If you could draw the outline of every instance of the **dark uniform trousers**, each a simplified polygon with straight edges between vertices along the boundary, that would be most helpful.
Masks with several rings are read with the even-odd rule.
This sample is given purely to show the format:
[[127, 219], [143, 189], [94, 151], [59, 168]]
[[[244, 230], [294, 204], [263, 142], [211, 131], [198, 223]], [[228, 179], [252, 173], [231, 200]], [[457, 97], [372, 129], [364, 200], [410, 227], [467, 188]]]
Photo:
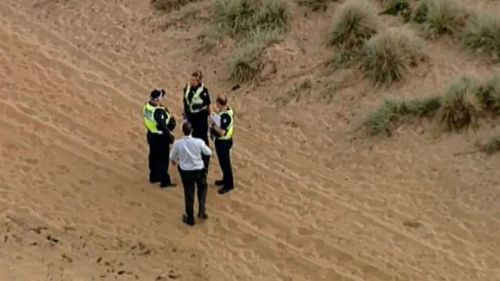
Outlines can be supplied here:
[[207, 193], [207, 184], [206, 175], [204, 170], [185, 171], [179, 168], [179, 172], [183, 183], [185, 198], [185, 210], [188, 222], [190, 223], [194, 222], [194, 206], [195, 187], [197, 188], [197, 192], [198, 200], [199, 205], [198, 214], [201, 215], [206, 213], [205, 205]]
[[[205, 110], [197, 113], [188, 113], [187, 116], [188, 121], [192, 124], [193, 131], [192, 133], [192, 137], [202, 139], [208, 147], [209, 146], [208, 133], [208, 112]], [[209, 164], [210, 160], [210, 156], [202, 155], [203, 163], [204, 161], [205, 172], [208, 173]]]
[[161, 135], [148, 132], [147, 135], [147, 139], [149, 146], [149, 156], [150, 182], [157, 182], [159, 181], [163, 184], [171, 185], [171, 179], [168, 173], [169, 161], [170, 146], [170, 142], [169, 137], [165, 135]]
[[232, 168], [231, 164], [230, 151], [232, 147], [233, 143], [233, 139], [215, 139], [215, 148], [219, 161], [220, 167], [222, 171], [223, 175], [223, 187], [226, 189], [230, 189], [234, 188]]

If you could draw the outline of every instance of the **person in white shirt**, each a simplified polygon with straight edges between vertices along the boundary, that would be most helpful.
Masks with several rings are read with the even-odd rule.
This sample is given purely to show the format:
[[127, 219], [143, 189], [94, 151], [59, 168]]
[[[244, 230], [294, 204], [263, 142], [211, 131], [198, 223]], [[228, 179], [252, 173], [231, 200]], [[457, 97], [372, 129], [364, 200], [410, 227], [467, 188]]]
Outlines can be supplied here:
[[184, 137], [179, 140], [175, 141], [170, 157], [173, 165], [178, 165], [178, 169], [181, 177], [184, 188], [185, 202], [185, 213], [183, 216], [183, 222], [191, 226], [195, 224], [193, 205], [194, 205], [194, 199], [195, 187], [196, 185], [199, 205], [198, 214], [198, 218], [203, 219], [208, 218], [205, 207], [205, 203], [207, 194], [207, 182], [203, 158], [211, 155], [212, 153], [210, 149], [203, 140], [192, 137], [192, 126], [189, 122], [185, 122], [182, 127]]

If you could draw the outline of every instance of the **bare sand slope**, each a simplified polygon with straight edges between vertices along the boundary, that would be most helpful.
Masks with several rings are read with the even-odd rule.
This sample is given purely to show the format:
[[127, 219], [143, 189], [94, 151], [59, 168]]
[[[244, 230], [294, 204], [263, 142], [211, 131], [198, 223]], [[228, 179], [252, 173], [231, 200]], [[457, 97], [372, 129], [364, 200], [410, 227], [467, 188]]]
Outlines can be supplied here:
[[[164, 86], [171, 94], [170, 108], [179, 116], [181, 96], [179, 92], [187, 75], [195, 68], [203, 67], [212, 93], [232, 87], [224, 78], [224, 52], [210, 59], [194, 53], [197, 29], [174, 28], [161, 33], [155, 27], [159, 20], [150, 11], [148, 1], [57, 1], [5, 0], [0, 3], [0, 123], [0, 280], [350, 280], [474, 280], [500, 281], [500, 193], [498, 156], [488, 158], [476, 153], [453, 156], [457, 152], [468, 150], [478, 135], [487, 136], [491, 129], [485, 128], [463, 135], [444, 135], [435, 133], [432, 127], [424, 124], [417, 129], [402, 127], [393, 138], [385, 140], [365, 140], [355, 129], [363, 115], [380, 101], [382, 95], [423, 95], [428, 91], [442, 88], [464, 71], [482, 77], [498, 69], [464, 54], [448, 42], [435, 42], [430, 47], [431, 63], [415, 71], [415, 79], [381, 93], [373, 89], [355, 73], [345, 73], [312, 86], [315, 91], [335, 86], [339, 89], [330, 104], [310, 97], [277, 110], [274, 99], [293, 88], [288, 78], [316, 75], [310, 65], [320, 65], [326, 58], [320, 46], [321, 34], [327, 27], [328, 15], [307, 23], [294, 23], [292, 37], [282, 44], [271, 49], [279, 69], [286, 69], [255, 86], [231, 95], [238, 113], [237, 141], [233, 156], [238, 189], [227, 197], [219, 197], [211, 186], [209, 196], [209, 220], [189, 229], [180, 222], [183, 206], [181, 188], [166, 191], [147, 185], [145, 140], [139, 112], [151, 87]], [[210, 180], [214, 180], [219, 173], [214, 162]], [[319, 26], [314, 34], [306, 33], [309, 26]], [[217, 74], [204, 67], [209, 62]], [[354, 81], [350, 87], [343, 79]]]

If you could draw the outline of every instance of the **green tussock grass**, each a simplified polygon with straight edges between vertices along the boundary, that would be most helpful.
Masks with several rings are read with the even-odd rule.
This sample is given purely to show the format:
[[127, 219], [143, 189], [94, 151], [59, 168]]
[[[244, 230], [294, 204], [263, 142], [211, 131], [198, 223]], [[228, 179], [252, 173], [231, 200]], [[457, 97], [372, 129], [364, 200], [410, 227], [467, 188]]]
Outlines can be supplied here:
[[369, 40], [364, 46], [361, 60], [362, 68], [368, 77], [372, 79], [377, 85], [388, 85], [405, 77], [410, 67], [415, 66], [422, 60], [426, 58], [424, 41], [408, 30], [402, 29], [391, 28], [378, 34]]
[[330, 32], [328, 36], [328, 41], [329, 45], [338, 47], [347, 51], [356, 51], [371, 37], [376, 33], [378, 24], [375, 10], [368, 0], [349, 0], [342, 5], [335, 14], [333, 24]]
[[408, 100], [410, 101], [385, 100], [383, 104], [374, 112], [367, 119], [364, 124], [370, 135], [390, 134], [394, 127], [402, 120], [409, 117], [415, 118], [437, 116], [439, 121], [447, 131], [459, 131], [476, 123], [479, 118], [484, 117], [488, 114], [495, 116], [500, 115], [500, 76], [497, 75], [488, 80], [481, 81], [467, 77], [462, 77], [452, 84], [439, 96], [434, 96], [422, 99]]
[[263, 69], [264, 63], [262, 56], [265, 49], [271, 44], [277, 43], [283, 40], [284, 34], [288, 31], [290, 18], [288, 7], [285, 1], [278, 0], [215, 0], [216, 16], [216, 27], [223, 32], [230, 34], [239, 41], [237, 49], [233, 53], [229, 61], [230, 78], [237, 82], [245, 83], [254, 80]]
[[151, 0], [151, 5], [157, 10], [165, 12], [170, 12], [170, 11], [179, 9], [184, 6], [190, 3], [198, 1], [199, 0]]
[[463, 9], [458, 4], [455, 0], [422, 0], [418, 6], [414, 14], [413, 19], [417, 22], [422, 24], [427, 35], [432, 37], [444, 34], [456, 34], [461, 31], [465, 23], [467, 15]]
[[215, 0], [216, 12], [216, 19], [217, 23], [220, 27], [234, 35], [240, 36], [245, 35], [249, 32], [256, 29], [275, 30], [283, 32], [287, 31], [289, 20], [289, 12], [285, 1], [275, 0]]
[[296, 3], [300, 6], [306, 7], [310, 10], [315, 11], [326, 11], [328, 7], [328, 6], [331, 2], [335, 2], [338, 0], [296, 0]]
[[437, 111], [441, 106], [441, 101], [440, 97], [429, 97], [422, 99], [417, 99], [408, 101], [386, 100], [380, 108], [369, 116], [365, 122], [365, 125], [370, 135], [379, 135], [381, 134], [390, 135], [392, 130], [396, 124], [406, 117], [424, 117], [429, 116]]
[[231, 74], [231, 79], [237, 82], [245, 83], [254, 80], [261, 71], [264, 65], [262, 54], [266, 47], [279, 42], [283, 40], [283, 34], [275, 30], [262, 30], [258, 29], [251, 32], [247, 39], [242, 42], [240, 47], [236, 49], [235, 54], [231, 57], [229, 65]]
[[491, 56], [496, 61], [500, 61], [500, 18], [489, 15], [475, 15], [469, 19], [462, 35], [462, 42], [465, 47], [475, 51], [485, 53]]
[[448, 131], [458, 131], [471, 125], [474, 124], [481, 112], [481, 104], [478, 98], [478, 83], [472, 79], [465, 77], [463, 77], [453, 84], [444, 94], [443, 99], [441, 122]]

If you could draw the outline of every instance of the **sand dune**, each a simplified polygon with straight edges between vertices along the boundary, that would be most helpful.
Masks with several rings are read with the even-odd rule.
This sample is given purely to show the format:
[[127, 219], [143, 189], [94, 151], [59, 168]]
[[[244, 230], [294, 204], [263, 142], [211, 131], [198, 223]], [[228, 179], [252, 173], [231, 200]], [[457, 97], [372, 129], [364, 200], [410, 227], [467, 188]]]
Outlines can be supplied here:
[[[350, 280], [420, 280], [500, 280], [500, 211], [499, 156], [487, 157], [477, 153], [453, 155], [469, 150], [477, 136], [488, 135], [491, 129], [484, 126], [475, 132], [449, 135], [437, 134], [431, 125], [423, 124], [416, 129], [401, 127], [391, 139], [365, 139], [356, 129], [361, 119], [386, 95], [411, 96], [427, 94], [446, 85], [464, 73], [482, 77], [499, 69], [495, 66], [468, 55], [446, 40], [432, 42], [429, 47], [431, 63], [415, 70], [413, 78], [384, 91], [373, 89], [358, 73], [348, 71], [324, 78], [322, 63], [329, 54], [320, 43], [332, 15], [326, 13], [310, 21], [293, 23], [291, 37], [282, 44], [269, 49], [279, 71], [254, 86], [229, 94], [238, 113], [234, 157], [237, 191], [221, 198], [211, 186], [208, 201], [209, 220], [189, 229], [179, 221], [183, 210], [182, 189], [162, 190], [147, 184], [146, 146], [139, 111], [151, 87], [165, 87], [169, 93], [168, 105], [176, 116], [181, 116], [181, 88], [192, 69], [203, 68], [211, 93], [227, 92], [233, 85], [225, 79], [224, 51], [209, 57], [196, 52], [196, 33], [202, 29], [203, 22], [191, 27], [174, 27], [162, 32], [157, 28], [163, 19], [150, 10], [149, 1], [63, 1], [3, 0], [0, 4], [0, 207], [0, 280]], [[316, 77], [312, 92], [322, 92], [336, 86], [337, 92], [330, 97], [304, 96], [277, 110], [276, 97], [283, 96], [294, 87], [292, 78]], [[209, 181], [217, 178], [219, 172], [214, 161]], [[316, 26], [314, 34], [306, 33], [311, 26]], [[172, 169], [171, 174], [179, 181], [177, 173]], [[201, 8], [211, 3], [204, 1]]]

